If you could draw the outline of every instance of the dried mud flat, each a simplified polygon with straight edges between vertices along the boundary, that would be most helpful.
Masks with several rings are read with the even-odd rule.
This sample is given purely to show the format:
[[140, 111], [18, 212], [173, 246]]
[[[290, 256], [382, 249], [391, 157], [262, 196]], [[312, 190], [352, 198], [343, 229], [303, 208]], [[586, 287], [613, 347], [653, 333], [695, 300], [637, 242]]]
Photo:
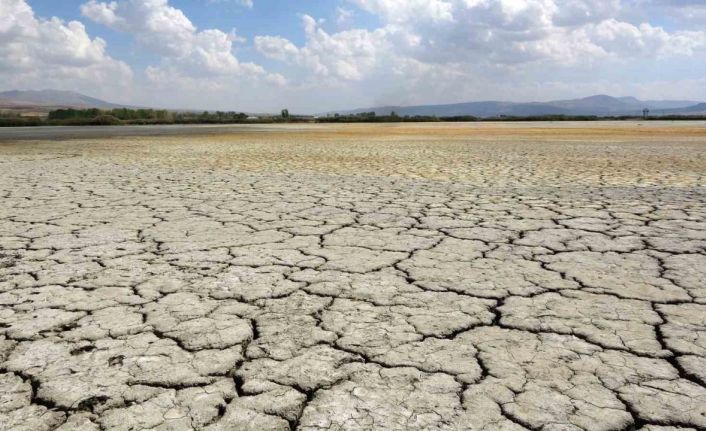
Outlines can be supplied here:
[[0, 430], [540, 430], [544, 431], [617, 430], [665, 431], [706, 429], [706, 126], [702, 123], [646, 123], [288, 126], [265, 128], [213, 128], [183, 134], [28, 141], [0, 141]]

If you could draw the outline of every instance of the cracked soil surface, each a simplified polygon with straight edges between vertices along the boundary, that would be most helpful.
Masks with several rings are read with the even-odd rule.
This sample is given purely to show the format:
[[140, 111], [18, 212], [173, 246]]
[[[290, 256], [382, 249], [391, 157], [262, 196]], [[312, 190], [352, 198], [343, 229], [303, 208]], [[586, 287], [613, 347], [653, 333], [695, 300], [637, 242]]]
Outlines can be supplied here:
[[0, 430], [211, 430], [432, 430], [653, 431], [706, 430], [706, 124], [644, 123], [299, 126], [215, 128], [178, 135], [103, 137], [58, 140], [0, 141]]

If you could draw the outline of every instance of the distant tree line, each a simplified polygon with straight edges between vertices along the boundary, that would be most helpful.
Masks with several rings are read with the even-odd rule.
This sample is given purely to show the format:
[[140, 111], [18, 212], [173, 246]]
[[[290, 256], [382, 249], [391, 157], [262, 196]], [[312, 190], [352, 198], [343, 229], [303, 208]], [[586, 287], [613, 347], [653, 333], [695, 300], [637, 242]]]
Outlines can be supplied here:
[[[392, 111], [387, 115], [378, 115], [374, 112], [367, 112], [345, 115], [337, 114], [316, 118], [292, 115], [285, 108], [277, 115], [251, 117], [241, 112], [227, 111], [180, 112], [164, 110], [120, 108], [108, 110], [67, 108], [50, 111], [47, 117], [33, 116], [25, 116], [13, 110], [0, 110], [0, 127], [55, 125], [124, 125], [159, 124], [220, 124], [313, 122], [324, 123], [389, 123], [412, 122], [465, 122], [488, 121], [587, 121], [610, 120], [643, 120], [643, 117], [633, 116], [606, 117], [594, 116], [547, 115], [527, 116], [506, 116], [483, 118], [472, 116], [401, 116]], [[668, 116], [653, 116], [646, 119], [648, 121], [661, 120], [706, 120], [706, 115], [681, 116], [672, 115]]]
[[316, 121], [322, 123], [379, 123], [402, 122], [442, 122], [479, 121], [478, 117], [470, 116], [451, 116], [443, 117], [414, 115], [416, 116], [399, 116], [394, 111], [387, 115], [378, 115], [374, 112], [365, 112], [347, 115], [336, 114], [324, 117], [317, 118]]
[[60, 109], [49, 112], [47, 119], [50, 123], [55, 122], [71, 124], [159, 124], [210, 123], [237, 123], [244, 122], [249, 118], [246, 113], [217, 111], [213, 112], [205, 111], [200, 113], [188, 112], [176, 112], [165, 110], [119, 108], [110, 110], [90, 109], [69, 109]]
[[50, 111], [46, 117], [24, 117], [15, 112], [9, 111], [0, 111], [0, 127], [5, 126], [67, 125], [136, 125], [159, 124], [224, 124], [259, 123], [310, 122], [310, 117], [291, 115], [287, 109], [283, 110], [280, 115], [267, 115], [252, 117], [245, 113], [232, 111], [224, 111], [182, 112], [165, 110], [120, 108], [105, 110], [93, 108], [85, 109], [65, 108]]

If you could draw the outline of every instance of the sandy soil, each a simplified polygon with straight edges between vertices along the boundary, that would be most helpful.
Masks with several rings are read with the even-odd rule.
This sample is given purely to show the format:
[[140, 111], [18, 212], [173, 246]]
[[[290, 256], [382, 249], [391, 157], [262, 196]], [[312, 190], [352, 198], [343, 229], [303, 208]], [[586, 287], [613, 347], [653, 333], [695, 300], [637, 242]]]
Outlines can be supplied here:
[[166, 128], [124, 129], [129, 136], [110, 137], [121, 131], [111, 128], [53, 131], [0, 131], [0, 430], [424, 430], [661, 431], [706, 430], [706, 123], [506, 123]]

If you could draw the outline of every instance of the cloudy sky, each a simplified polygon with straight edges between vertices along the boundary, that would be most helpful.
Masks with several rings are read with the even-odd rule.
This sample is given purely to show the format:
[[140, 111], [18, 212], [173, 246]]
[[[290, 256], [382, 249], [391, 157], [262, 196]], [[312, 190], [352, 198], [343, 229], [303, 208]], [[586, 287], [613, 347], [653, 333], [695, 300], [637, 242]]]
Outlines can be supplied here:
[[476, 100], [541, 101], [602, 93], [652, 98], [706, 100], [706, 0], [107, 0], [0, 0], [0, 90], [53, 88], [73, 90], [117, 102], [157, 107], [259, 111], [276, 111], [285, 107], [296, 112], [319, 112], [327, 110], [393, 104], [447, 103]]

